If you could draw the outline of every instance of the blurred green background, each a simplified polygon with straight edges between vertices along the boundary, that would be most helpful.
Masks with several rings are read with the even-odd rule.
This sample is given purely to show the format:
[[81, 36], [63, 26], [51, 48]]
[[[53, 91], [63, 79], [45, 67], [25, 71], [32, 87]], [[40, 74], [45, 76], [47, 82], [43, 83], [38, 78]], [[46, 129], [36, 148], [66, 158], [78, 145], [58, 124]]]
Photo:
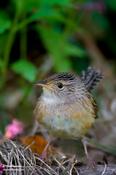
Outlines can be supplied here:
[[[7, 0], [3, 1], [0, 1], [0, 122], [0, 129], [3, 133], [5, 127], [13, 118], [17, 118], [23, 121], [29, 127], [33, 117], [33, 111], [36, 100], [40, 93], [34, 86], [35, 82], [39, 79], [42, 79], [52, 73], [57, 72], [71, 71], [79, 73], [90, 65], [99, 68], [104, 74], [104, 80], [101, 86], [95, 94], [100, 110], [102, 118], [109, 123], [109, 121], [115, 120], [116, 102], [115, 93], [116, 88], [115, 84], [116, 62], [116, 26], [115, 22], [116, 16], [116, 1], [114, 0], [71, 0], [61, 0], [63, 1], [55, 0]], [[103, 124], [102, 129], [103, 131]]]

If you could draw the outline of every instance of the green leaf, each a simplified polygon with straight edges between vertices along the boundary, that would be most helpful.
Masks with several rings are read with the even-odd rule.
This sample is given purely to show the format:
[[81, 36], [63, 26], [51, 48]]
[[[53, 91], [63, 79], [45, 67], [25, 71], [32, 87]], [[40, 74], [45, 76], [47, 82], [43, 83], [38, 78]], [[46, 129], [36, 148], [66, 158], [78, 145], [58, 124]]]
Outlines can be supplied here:
[[37, 74], [37, 69], [32, 63], [25, 59], [21, 59], [19, 60], [12, 65], [11, 68], [12, 70], [18, 74], [20, 74], [22, 77], [31, 82], [34, 82]]
[[39, 31], [41, 32], [41, 36], [45, 46], [51, 56], [54, 66], [55, 70], [59, 72], [62, 71], [70, 71], [71, 67], [71, 63], [70, 59], [68, 59], [69, 54], [68, 56], [66, 49], [65, 51], [65, 45], [67, 45], [67, 36], [65, 36], [65, 34], [61, 32], [56, 30], [56, 32], [54, 29], [50, 28], [39, 27]]
[[69, 6], [70, 0], [61, 0], [63, 1], [55, 0], [12, 0], [12, 2], [16, 10], [16, 12], [20, 13], [20, 14], [24, 12], [30, 12], [41, 10], [41, 8], [47, 7], [46, 8], [46, 9], [50, 7], [57, 6], [55, 5], [64, 6], [66, 7], [68, 4]]
[[70, 44], [68, 44], [65, 46], [65, 50], [68, 55], [73, 56], [77, 56], [81, 58], [85, 56], [85, 54], [86, 54], [84, 50], [78, 46]]
[[70, 3], [70, 0], [61, 0], [63, 1], [57, 0], [42, 0], [42, 3], [46, 5], [46, 4], [49, 5], [58, 5], [62, 6], [67, 5]]
[[85, 56], [85, 51], [78, 46], [71, 43], [69, 39], [68, 38], [70, 33], [63, 32], [62, 30], [58, 30], [58, 28], [49, 27], [47, 28], [43, 26], [44, 27], [40, 26], [39, 25], [38, 30], [41, 34], [42, 40], [43, 41], [45, 46], [48, 51], [48, 52], [51, 56], [54, 66], [55, 70], [58, 71], [70, 71], [72, 68], [72, 63], [70, 59], [68, 58], [71, 56], [75, 56], [81, 58]]
[[57, 20], [55, 19], [62, 21], [63, 21], [64, 18], [59, 11], [52, 8], [46, 7], [42, 8], [41, 8], [34, 13], [33, 13], [31, 17], [30, 17], [32, 21], [40, 19], [50, 19], [50, 20], [54, 19]]
[[4, 33], [5, 31], [11, 27], [11, 22], [8, 16], [6, 15], [8, 14], [2, 11], [0, 11], [0, 34]]
[[42, 1], [34, 0], [12, 0], [13, 6], [15, 7], [16, 13], [21, 14], [21, 13], [24, 14], [22, 13], [32, 12], [34, 8], [35, 9], [39, 8], [42, 3]]
[[115, 11], [116, 9], [116, 0], [106, 0], [106, 5], [107, 3], [108, 7]]
[[4, 68], [4, 59], [2, 58], [0, 58], [0, 71], [3, 72]]
[[109, 27], [109, 24], [107, 18], [99, 13], [95, 12], [93, 12], [92, 16], [94, 23], [96, 23], [98, 26], [99, 27], [102, 29], [106, 29], [105, 30]]

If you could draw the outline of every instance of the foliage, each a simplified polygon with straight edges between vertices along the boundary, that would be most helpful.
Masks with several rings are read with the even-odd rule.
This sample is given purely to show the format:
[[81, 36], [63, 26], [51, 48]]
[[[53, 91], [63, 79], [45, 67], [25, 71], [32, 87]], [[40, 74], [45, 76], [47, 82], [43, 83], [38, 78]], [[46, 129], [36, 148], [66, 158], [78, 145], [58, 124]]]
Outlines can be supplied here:
[[[9, 88], [14, 88], [16, 85], [23, 92], [20, 101], [16, 107], [21, 107], [22, 101], [24, 105], [28, 96], [32, 93], [32, 84], [35, 83], [36, 79], [40, 79], [50, 72], [72, 71], [79, 72], [87, 67], [91, 61], [89, 51], [94, 48], [89, 49], [87, 48], [86, 39], [83, 38], [90, 35], [96, 43], [103, 42], [106, 46], [106, 50], [114, 56], [116, 53], [115, 31], [111, 25], [110, 19], [107, 13], [114, 13], [116, 9], [116, 4], [115, 0], [108, 1], [108, 0], [101, 1], [77, 0], [61, 0], [63, 1], [55, 0], [10, 0], [3, 2], [5, 3], [0, 2], [0, 57], [0, 91], [1, 99]], [[4, 100], [0, 100], [0, 107], [6, 106], [2, 104]], [[46, 60], [50, 63], [46, 65]], [[50, 64], [52, 66], [49, 68]]]
[[[58, 0], [54, 0], [50, 1], [46, 0], [39, 1], [35, 0], [20, 0], [14, 1], [16, 0], [11, 0], [8, 5], [5, 6], [8, 8], [2, 8], [0, 11], [0, 46], [1, 50], [0, 53], [0, 62], [1, 84], [1, 88], [3, 88], [8, 78], [7, 76], [9, 71], [20, 74], [23, 78], [29, 81], [34, 81], [37, 74], [37, 67], [32, 60], [30, 64], [27, 52], [28, 43], [28, 39], [26, 38], [30, 25], [31, 25], [33, 29], [36, 33], [41, 39], [42, 43], [42, 47], [44, 47], [49, 55], [51, 55], [51, 57], [55, 71], [69, 71], [73, 69], [72, 64], [70, 57], [75, 57], [85, 59], [86, 57], [86, 51], [82, 47], [77, 41], [75, 37], [76, 32], [85, 30], [82, 25], [81, 27], [80, 20], [82, 13], [78, 11], [74, 8], [77, 6], [84, 9], [84, 7], [88, 8], [90, 7], [86, 5], [90, 2], [88, 1], [79, 2], [68, 0], [64, 0], [60, 1]], [[17, 34], [18, 34], [20, 38], [19, 55], [16, 59], [11, 57], [11, 52], [15, 41], [18, 42], [16, 38]], [[98, 26], [103, 29], [107, 27], [106, 23], [108, 22], [106, 18], [104, 22], [104, 16], [98, 12], [93, 18], [98, 22]], [[112, 3], [106, 3], [112, 8]], [[12, 65], [12, 59], [14, 60], [13, 65], [9, 66], [10, 62]], [[100, 25], [103, 23], [103, 26]]]
[[34, 81], [36, 77], [37, 71], [36, 67], [31, 63], [28, 61], [24, 59], [20, 59], [19, 61], [15, 62], [12, 66], [12, 70], [17, 73], [21, 75], [22, 77], [31, 82], [33, 82]]
[[[8, 18], [7, 11], [0, 11], [0, 27], [1, 25], [0, 33], [3, 39], [3, 42], [1, 42], [1, 46], [3, 43], [7, 41], [6, 46], [6, 47], [1, 50], [1, 62], [0, 60], [1, 72], [2, 75], [1, 80], [1, 84], [3, 81], [3, 87], [7, 78], [6, 73], [7, 75], [9, 60], [10, 62], [10, 54], [16, 35], [18, 31], [24, 30], [24, 28], [29, 28], [26, 26], [30, 23], [35, 22], [37, 23], [32, 25], [37, 30], [39, 34], [43, 36], [43, 42], [45, 43], [45, 47], [53, 54], [53, 58], [57, 69], [61, 70], [62, 69], [60, 65], [62, 60], [68, 54], [64, 51], [68, 49], [62, 48], [63, 52], [60, 52], [61, 47], [66, 45], [68, 44], [67, 37], [64, 32], [62, 35], [62, 31], [57, 31], [56, 24], [61, 25], [62, 21], [65, 24], [66, 20], [63, 14], [61, 14], [61, 10], [71, 3], [67, 0], [61, 1], [63, 2], [55, 1], [33, 1], [31, 0], [27, 1], [19, 0], [17, 1], [11, 1], [9, 5], [11, 6], [9, 7], [14, 7], [13, 13], [12, 11], [14, 17], [10, 19]], [[31, 73], [36, 75], [36, 71], [32, 70], [37, 69], [33, 66], [29, 64], [32, 64], [27, 62], [25, 66], [25, 60], [27, 57], [26, 53], [25, 56], [24, 60], [20, 57], [18, 58], [22, 60], [22, 62], [15, 63], [15, 68], [13, 65], [13, 71], [22, 75], [25, 79], [29, 80], [29, 78], [31, 75]], [[65, 58], [64, 63], [65, 70], [71, 69], [70, 68], [70, 62]], [[42, 22], [46, 23], [46, 26], [42, 24], [38, 26], [38, 22]], [[26, 74], [30, 76], [25, 76], [26, 71], [22, 71], [27, 67], [27, 69], [28, 69]], [[59, 44], [55, 46], [55, 42], [57, 42], [57, 39]], [[57, 8], [53, 7], [56, 5], [60, 6]], [[51, 39], [51, 43], [48, 42], [49, 38]], [[41, 31], [37, 28], [43, 28]], [[75, 47], [71, 49], [76, 51]], [[23, 37], [27, 33], [24, 33]], [[30, 75], [28, 71], [28, 70], [30, 70]], [[50, 27], [50, 32], [49, 30]], [[27, 42], [26, 40], [25, 43]], [[78, 48], [77, 51], [78, 53]]]

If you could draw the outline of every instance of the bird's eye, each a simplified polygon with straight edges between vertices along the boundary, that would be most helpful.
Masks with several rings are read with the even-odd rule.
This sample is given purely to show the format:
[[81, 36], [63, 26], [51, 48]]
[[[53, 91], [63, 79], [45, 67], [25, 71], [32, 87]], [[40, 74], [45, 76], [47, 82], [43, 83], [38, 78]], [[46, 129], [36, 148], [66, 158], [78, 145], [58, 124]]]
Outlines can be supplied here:
[[62, 89], [63, 87], [63, 85], [60, 81], [57, 85], [59, 89]]

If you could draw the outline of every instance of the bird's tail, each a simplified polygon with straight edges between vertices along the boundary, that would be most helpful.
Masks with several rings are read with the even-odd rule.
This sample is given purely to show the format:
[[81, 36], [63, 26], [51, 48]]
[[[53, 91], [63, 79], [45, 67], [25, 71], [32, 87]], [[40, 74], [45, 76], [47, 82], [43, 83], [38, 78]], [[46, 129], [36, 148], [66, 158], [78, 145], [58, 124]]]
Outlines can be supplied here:
[[88, 91], [92, 91], [99, 82], [103, 77], [102, 73], [98, 70], [96, 70], [90, 67], [89, 66], [87, 70], [82, 72], [81, 78], [85, 85]]

